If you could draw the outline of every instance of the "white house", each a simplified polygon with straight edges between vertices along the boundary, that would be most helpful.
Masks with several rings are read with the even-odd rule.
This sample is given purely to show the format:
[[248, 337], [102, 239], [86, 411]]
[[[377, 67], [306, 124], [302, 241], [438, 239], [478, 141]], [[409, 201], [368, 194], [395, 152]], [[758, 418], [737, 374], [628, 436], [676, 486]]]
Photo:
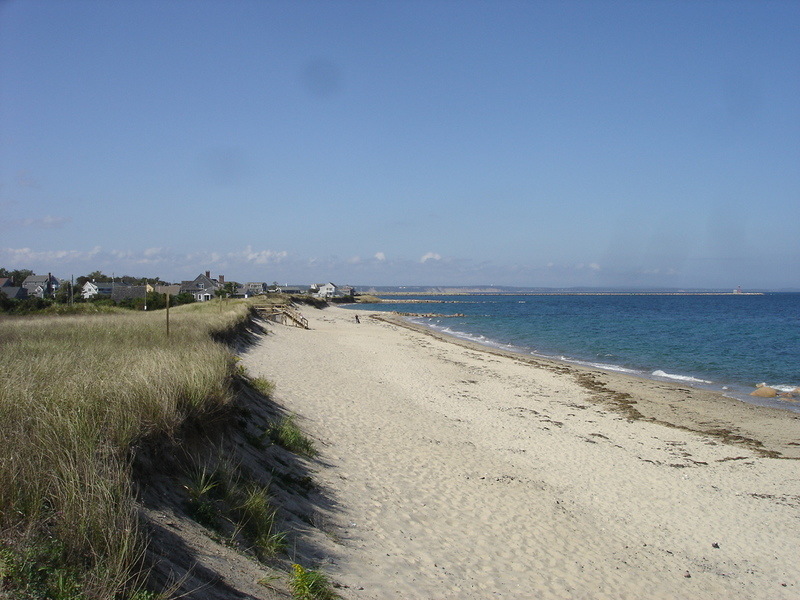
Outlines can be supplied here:
[[329, 298], [336, 297], [341, 295], [338, 286], [330, 282], [326, 283], [320, 284], [315, 284], [311, 287], [313, 296], [319, 298]]
[[83, 299], [89, 299], [98, 296], [111, 297], [113, 289], [113, 282], [104, 282], [86, 281], [81, 290], [81, 295]]

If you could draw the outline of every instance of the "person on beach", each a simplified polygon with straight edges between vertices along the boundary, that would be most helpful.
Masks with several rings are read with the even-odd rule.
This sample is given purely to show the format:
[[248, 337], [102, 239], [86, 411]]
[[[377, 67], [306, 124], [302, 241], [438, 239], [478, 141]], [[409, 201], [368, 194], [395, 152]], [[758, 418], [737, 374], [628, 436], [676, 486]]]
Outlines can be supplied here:
[[360, 324], [360, 320], [358, 315], [355, 315], [355, 322], [358, 324]]

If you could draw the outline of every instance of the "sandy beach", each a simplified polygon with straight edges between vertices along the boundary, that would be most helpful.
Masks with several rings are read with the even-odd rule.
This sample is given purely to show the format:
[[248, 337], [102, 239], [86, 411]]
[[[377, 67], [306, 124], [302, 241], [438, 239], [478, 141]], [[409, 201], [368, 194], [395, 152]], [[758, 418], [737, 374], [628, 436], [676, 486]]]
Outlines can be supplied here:
[[328, 535], [320, 537], [323, 570], [342, 586], [338, 591], [346, 599], [627, 598], [800, 598], [800, 414], [751, 406], [710, 392], [493, 351], [371, 317], [369, 312], [332, 307], [323, 310], [303, 309], [311, 330], [268, 324], [269, 333], [241, 357], [250, 374], [276, 382], [275, 400], [300, 417], [299, 423], [317, 442], [316, 481], [333, 504], [315, 519]]

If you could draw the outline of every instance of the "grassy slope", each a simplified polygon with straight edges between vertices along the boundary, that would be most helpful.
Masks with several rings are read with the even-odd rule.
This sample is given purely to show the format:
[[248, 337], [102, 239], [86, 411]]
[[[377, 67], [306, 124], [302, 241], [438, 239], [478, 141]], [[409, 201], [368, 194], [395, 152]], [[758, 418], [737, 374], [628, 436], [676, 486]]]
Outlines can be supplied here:
[[105, 314], [53, 317], [6, 318], [0, 321], [0, 370], [5, 378], [0, 390], [0, 528], [0, 593], [20, 598], [41, 596], [99, 598], [123, 597], [138, 585], [132, 577], [143, 552], [130, 476], [130, 463], [136, 447], [147, 436], [170, 435], [187, 421], [211, 412], [232, 401], [229, 386], [236, 365], [227, 347], [212, 340], [248, 318], [248, 305], [240, 302], [188, 305], [171, 311], [170, 336], [165, 333], [165, 312], [143, 313], [120, 311]]

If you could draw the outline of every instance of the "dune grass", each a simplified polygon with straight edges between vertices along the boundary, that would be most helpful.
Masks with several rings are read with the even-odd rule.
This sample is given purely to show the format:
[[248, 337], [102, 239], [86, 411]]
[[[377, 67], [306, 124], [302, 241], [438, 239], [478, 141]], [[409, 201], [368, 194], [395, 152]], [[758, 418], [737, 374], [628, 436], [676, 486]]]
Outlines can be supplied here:
[[85, 599], [133, 598], [137, 592], [137, 568], [143, 549], [129, 471], [137, 446], [150, 435], [170, 435], [188, 421], [222, 408], [232, 400], [229, 383], [236, 367], [228, 347], [214, 341], [246, 321], [249, 309], [246, 302], [213, 302], [181, 306], [170, 312], [170, 337], [165, 336], [165, 311], [147, 313], [116, 310], [94, 314], [3, 318], [0, 322], [0, 371], [4, 377], [0, 390], [0, 523], [0, 591], [19, 599], [39, 597]]
[[280, 421], [272, 425], [265, 433], [268, 438], [274, 443], [294, 453], [303, 455], [309, 457], [315, 457], [318, 453], [313, 442], [309, 437], [305, 435], [297, 425], [293, 416], [288, 415], [281, 418]]

